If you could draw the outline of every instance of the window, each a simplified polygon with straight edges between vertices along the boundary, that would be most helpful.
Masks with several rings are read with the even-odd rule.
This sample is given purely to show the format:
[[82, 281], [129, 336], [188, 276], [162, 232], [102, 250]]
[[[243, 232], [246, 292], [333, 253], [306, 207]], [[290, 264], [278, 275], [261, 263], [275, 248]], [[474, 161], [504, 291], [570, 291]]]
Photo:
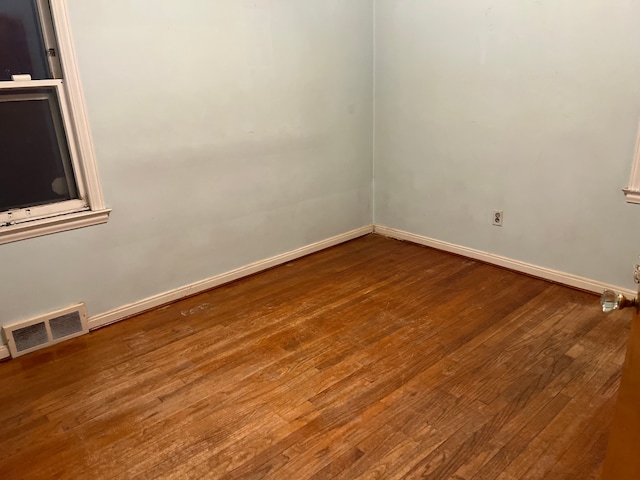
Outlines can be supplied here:
[[633, 203], [640, 204], [640, 127], [639, 127], [634, 156], [633, 164], [628, 188], [622, 190], [625, 192], [626, 198], [628, 203]]
[[1, 0], [0, 5], [0, 168], [0, 244], [22, 239], [107, 222], [109, 212], [103, 202], [75, 59], [64, 0]]

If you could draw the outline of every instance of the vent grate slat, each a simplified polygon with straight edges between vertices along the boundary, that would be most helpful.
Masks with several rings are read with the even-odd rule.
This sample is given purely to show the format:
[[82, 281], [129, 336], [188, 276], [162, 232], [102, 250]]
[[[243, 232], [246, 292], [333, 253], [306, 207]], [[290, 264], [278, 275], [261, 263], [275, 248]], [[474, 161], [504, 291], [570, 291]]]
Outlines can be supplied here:
[[38, 346], [45, 345], [49, 342], [46, 327], [44, 322], [31, 325], [13, 331], [13, 335], [15, 342], [17, 351], [21, 352]]
[[49, 323], [53, 339], [56, 340], [62, 338], [81, 332], [83, 328], [79, 312], [76, 311], [59, 317], [53, 318], [49, 321]]

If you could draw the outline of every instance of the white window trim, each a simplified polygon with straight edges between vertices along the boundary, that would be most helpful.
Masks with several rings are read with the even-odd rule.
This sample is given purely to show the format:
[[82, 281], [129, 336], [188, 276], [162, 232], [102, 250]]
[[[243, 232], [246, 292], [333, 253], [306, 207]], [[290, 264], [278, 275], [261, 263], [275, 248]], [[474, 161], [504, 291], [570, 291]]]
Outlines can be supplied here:
[[2, 232], [0, 235], [0, 244], [7, 243], [50, 234], [106, 223], [108, 220], [110, 209], [102, 209], [104, 210], [88, 211], [73, 213], [69, 213], [28, 222], [2, 227]]
[[[102, 189], [99, 180], [95, 155], [76, 58], [76, 54], [72, 38], [66, 0], [50, 0], [51, 13], [57, 40], [58, 54], [62, 68], [64, 81], [27, 81], [24, 85], [49, 84], [59, 89], [60, 108], [64, 110], [63, 120], [68, 131], [68, 141], [79, 191], [83, 194], [83, 201], [72, 212], [62, 213], [47, 210], [27, 209], [36, 212], [29, 218], [23, 214], [21, 218], [16, 218], [16, 223], [0, 226], [0, 244], [41, 236], [107, 222], [111, 210], [105, 207]], [[1, 88], [18, 87], [14, 82], [7, 82]]]
[[625, 194], [627, 203], [631, 203], [640, 204], [640, 125], [638, 131], [632, 168], [628, 187], [623, 190]]

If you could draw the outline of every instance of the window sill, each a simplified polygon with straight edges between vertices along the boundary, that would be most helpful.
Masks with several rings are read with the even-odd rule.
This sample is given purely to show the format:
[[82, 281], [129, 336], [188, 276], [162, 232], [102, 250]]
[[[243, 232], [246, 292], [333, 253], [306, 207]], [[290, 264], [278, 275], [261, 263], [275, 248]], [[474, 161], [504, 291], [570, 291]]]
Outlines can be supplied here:
[[640, 204], [640, 191], [627, 189], [623, 189], [624, 195], [625, 193], [627, 203], [629, 203]]
[[0, 227], [0, 244], [4, 244], [35, 237], [76, 229], [94, 225], [107, 223], [111, 210], [109, 209], [94, 211], [88, 211], [71, 214], [66, 214], [17, 224], [13, 225]]

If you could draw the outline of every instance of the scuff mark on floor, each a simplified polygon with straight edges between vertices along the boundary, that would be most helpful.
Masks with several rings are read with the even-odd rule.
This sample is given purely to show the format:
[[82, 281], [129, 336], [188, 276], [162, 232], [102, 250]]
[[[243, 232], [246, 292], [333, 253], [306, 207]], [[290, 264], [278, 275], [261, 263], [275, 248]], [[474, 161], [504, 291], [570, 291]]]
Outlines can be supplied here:
[[181, 316], [185, 317], [191, 315], [195, 314], [203, 310], [207, 309], [210, 305], [209, 303], [204, 303], [196, 307], [194, 307], [188, 310], [181, 310]]

